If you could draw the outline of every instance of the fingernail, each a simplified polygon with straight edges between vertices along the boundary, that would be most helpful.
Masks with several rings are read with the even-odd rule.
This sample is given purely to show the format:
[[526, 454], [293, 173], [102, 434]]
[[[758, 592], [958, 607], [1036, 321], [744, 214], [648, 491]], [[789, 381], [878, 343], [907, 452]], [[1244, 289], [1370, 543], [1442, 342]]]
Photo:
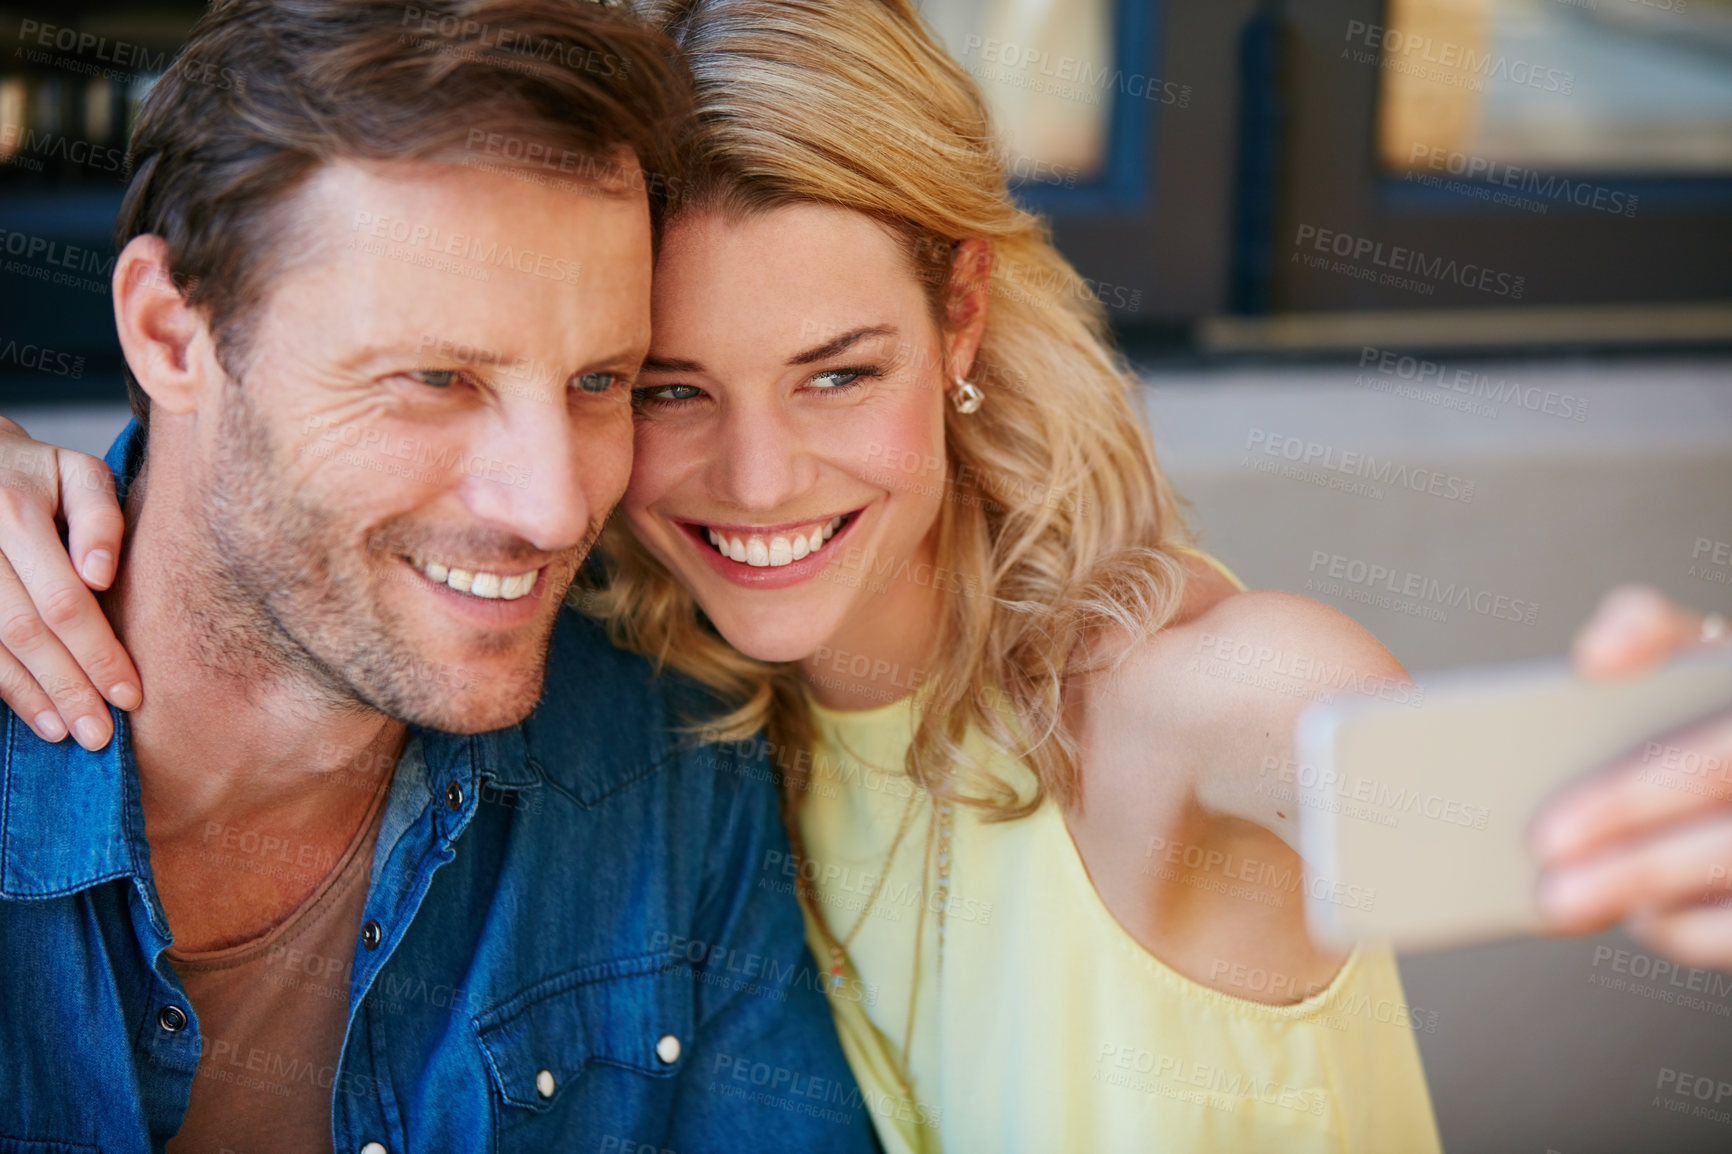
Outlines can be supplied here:
[[106, 744], [107, 738], [102, 727], [96, 719], [91, 717], [83, 717], [74, 722], [73, 731], [79, 743], [88, 750], [96, 751]]
[[1548, 875], [1542, 879], [1538, 894], [1538, 903], [1542, 912], [1549, 918], [1555, 920], [1571, 920], [1580, 916], [1591, 906], [1594, 896], [1593, 888], [1579, 872], [1567, 871]]
[[115, 562], [111, 553], [103, 549], [89, 551], [84, 560], [82, 574], [85, 581], [95, 587], [106, 588], [113, 580], [115, 573]]
[[58, 714], [53, 711], [44, 711], [35, 717], [33, 725], [40, 736], [45, 740], [51, 742], [59, 742], [67, 736], [67, 731]]
[[1529, 826], [1527, 842], [1531, 856], [1543, 862], [1560, 857], [1577, 840], [1573, 834], [1571, 825], [1567, 818], [1548, 811], [1535, 819]]
[[1597, 627], [1594, 631], [1600, 633], [1607, 644], [1620, 646], [1633, 642], [1645, 640], [1664, 629], [1667, 619], [1667, 607], [1663, 599], [1652, 590], [1638, 587], [1610, 594], [1595, 623]]
[[139, 687], [131, 683], [125, 682], [114, 685], [108, 692], [108, 700], [118, 708], [129, 711], [135, 709], [141, 704], [142, 696]]

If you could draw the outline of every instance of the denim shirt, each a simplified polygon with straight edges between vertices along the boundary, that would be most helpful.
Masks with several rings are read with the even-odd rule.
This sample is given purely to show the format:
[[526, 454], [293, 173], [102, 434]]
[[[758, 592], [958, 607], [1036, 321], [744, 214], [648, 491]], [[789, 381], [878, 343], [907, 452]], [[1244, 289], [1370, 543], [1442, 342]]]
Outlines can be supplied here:
[[[776, 883], [789, 850], [760, 745], [699, 745], [678, 730], [705, 702], [696, 689], [609, 645], [597, 625], [562, 609], [551, 653], [544, 702], [522, 725], [469, 737], [415, 728], [387, 795], [350, 981], [347, 1028], [338, 1065], [319, 1074], [330, 1082], [336, 1152], [586, 1151], [601, 1154], [721, 1151], [863, 1151], [875, 1149], [868, 1110], [842, 1056], [793, 896]], [[160, 1151], [181, 1125], [201, 1051], [199, 1022], [164, 951], [173, 941], [153, 881], [126, 715], [115, 711], [116, 739], [98, 753], [43, 741], [0, 706], [0, 1152]], [[136, 472], [141, 437], [130, 427], [108, 455], [122, 483]]]

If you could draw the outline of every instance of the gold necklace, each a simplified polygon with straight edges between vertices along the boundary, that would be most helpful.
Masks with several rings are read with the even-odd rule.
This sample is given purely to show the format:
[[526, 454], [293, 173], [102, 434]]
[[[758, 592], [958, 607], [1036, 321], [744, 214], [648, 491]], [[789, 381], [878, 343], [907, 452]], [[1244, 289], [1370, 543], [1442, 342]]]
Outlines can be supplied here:
[[[913, 1102], [912, 1079], [907, 1069], [911, 1059], [912, 1031], [921, 982], [925, 916], [928, 911], [925, 882], [932, 871], [934, 834], [937, 838], [937, 873], [938, 971], [942, 971], [949, 894], [953, 815], [953, 803], [947, 801], [935, 803], [935, 818], [928, 826], [927, 844], [922, 864], [911, 987], [906, 1017], [901, 1062], [890, 1062], [903, 1096]], [[919, 798], [927, 792], [911, 783], [911, 794], [881, 871], [855, 925], [840, 941], [829, 926], [816, 890], [815, 873], [809, 878], [804, 864], [812, 859], [806, 852], [796, 816], [790, 814], [789, 828], [791, 845], [796, 857], [797, 880], [831, 959], [830, 982], [832, 990], [841, 988], [850, 945], [863, 927], [880, 893], [913, 817]]]
[[843, 972], [848, 948], [864, 926], [884, 886], [895, 857], [910, 826], [919, 800], [923, 791], [911, 786], [911, 793], [888, 853], [871, 891], [854, 926], [845, 937], [839, 940], [830, 927], [819, 900], [815, 884], [815, 868], [811, 877], [807, 875], [806, 863], [812, 860], [806, 851], [796, 816], [790, 815], [790, 838], [796, 858], [797, 878], [802, 887], [815, 922], [831, 957], [830, 984], [832, 989], [839, 989], [843, 983]]

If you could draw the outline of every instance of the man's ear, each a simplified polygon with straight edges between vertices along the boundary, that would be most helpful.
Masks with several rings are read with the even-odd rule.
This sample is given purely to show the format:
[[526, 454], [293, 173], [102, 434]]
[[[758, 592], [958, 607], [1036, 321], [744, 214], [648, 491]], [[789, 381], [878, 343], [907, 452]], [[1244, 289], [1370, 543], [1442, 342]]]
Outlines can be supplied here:
[[976, 237], [961, 241], [954, 252], [945, 310], [946, 318], [945, 353], [949, 373], [966, 379], [970, 375], [987, 319], [992, 252], [989, 240]]
[[119, 256], [112, 281], [116, 325], [127, 364], [156, 411], [185, 414], [197, 408], [216, 361], [213, 341], [203, 313], [189, 305], [170, 268], [167, 244], [160, 236], [143, 235], [132, 238]]

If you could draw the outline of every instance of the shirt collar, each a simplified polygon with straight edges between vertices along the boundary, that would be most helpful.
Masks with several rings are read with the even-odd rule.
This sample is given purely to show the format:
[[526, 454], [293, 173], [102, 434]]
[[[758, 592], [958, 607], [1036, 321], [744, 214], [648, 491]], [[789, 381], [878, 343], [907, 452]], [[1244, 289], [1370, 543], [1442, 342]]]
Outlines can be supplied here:
[[149, 855], [125, 715], [111, 708], [116, 737], [100, 750], [89, 752], [70, 739], [54, 744], [40, 739], [9, 711], [5, 712], [3, 765], [0, 774], [0, 895], [10, 898], [40, 898], [60, 896], [111, 879], [142, 874]]
[[[41, 898], [60, 896], [116, 878], [146, 874], [149, 854], [126, 713], [111, 708], [116, 737], [100, 750], [89, 752], [70, 739], [57, 743], [44, 742], [8, 710], [2, 709], [4, 749], [0, 765], [0, 897]], [[541, 783], [520, 726], [465, 736], [411, 726], [413, 740], [418, 742], [422, 771], [403, 786], [422, 806], [439, 797], [443, 835], [453, 839], [467, 822], [485, 780], [505, 789], [529, 788]], [[134, 419], [105, 454], [122, 502], [142, 463], [145, 434]], [[464, 801], [451, 808], [445, 788], [457, 783]]]

